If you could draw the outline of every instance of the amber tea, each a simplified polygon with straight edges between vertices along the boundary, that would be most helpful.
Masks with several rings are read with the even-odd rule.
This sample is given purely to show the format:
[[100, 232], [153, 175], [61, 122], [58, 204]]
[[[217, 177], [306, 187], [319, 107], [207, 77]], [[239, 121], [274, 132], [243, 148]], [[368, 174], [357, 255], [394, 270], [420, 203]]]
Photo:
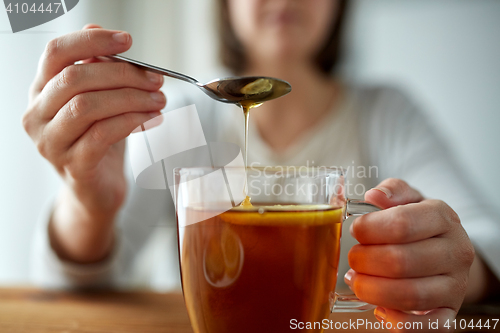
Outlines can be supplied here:
[[[250, 208], [238, 207], [214, 217], [179, 229], [180, 258], [183, 292], [192, 326], [196, 333], [255, 332], [290, 332], [290, 319], [301, 321], [320, 321], [328, 317], [330, 312], [329, 295], [335, 289], [343, 212], [343, 208], [334, 208], [328, 205], [262, 206], [255, 205]], [[201, 214], [196, 208], [187, 208], [186, 214]]]

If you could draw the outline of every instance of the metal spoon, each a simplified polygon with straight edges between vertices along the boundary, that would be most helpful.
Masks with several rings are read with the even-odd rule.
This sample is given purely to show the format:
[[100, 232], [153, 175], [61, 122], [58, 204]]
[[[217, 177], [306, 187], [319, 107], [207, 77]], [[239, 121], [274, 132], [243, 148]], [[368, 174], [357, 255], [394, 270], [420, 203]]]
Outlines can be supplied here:
[[291, 86], [287, 81], [269, 77], [260, 77], [256, 76], [248, 77], [232, 77], [216, 79], [204, 84], [189, 76], [173, 71], [165, 69], [118, 55], [111, 55], [105, 57], [120, 62], [126, 62], [148, 71], [185, 81], [195, 85], [210, 97], [220, 102], [236, 104], [240, 105], [245, 104], [257, 104], [280, 97], [287, 94], [291, 91]]

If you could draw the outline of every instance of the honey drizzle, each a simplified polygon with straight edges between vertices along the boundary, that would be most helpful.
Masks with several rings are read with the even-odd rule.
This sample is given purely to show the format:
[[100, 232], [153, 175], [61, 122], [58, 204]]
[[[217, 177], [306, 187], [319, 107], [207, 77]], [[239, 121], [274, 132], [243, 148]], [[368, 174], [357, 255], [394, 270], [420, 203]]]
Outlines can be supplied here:
[[243, 109], [245, 124], [244, 122], [245, 150], [245, 157], [244, 161], [245, 169], [245, 179], [244, 194], [245, 198], [240, 205], [243, 207], [252, 207], [251, 200], [248, 189], [248, 176], [246, 172], [248, 165], [248, 129], [249, 125], [250, 109], [257, 107], [263, 104], [263, 102], [279, 97], [288, 93], [291, 88], [288, 83], [280, 81], [271, 81], [270, 79], [260, 78], [246, 85], [241, 89], [241, 93], [247, 98], [237, 104]]

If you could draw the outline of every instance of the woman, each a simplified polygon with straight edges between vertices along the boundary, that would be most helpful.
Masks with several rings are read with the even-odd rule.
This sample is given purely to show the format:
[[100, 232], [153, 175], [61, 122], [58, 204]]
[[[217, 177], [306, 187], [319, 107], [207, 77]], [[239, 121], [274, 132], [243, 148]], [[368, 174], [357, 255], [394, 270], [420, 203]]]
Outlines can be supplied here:
[[[469, 227], [479, 219], [490, 221], [488, 217], [463, 204], [470, 203], [465, 186], [440, 140], [412, 104], [393, 89], [352, 87], [331, 76], [330, 71], [338, 62], [339, 39], [347, 1], [316, 0], [308, 1], [221, 0], [223, 61], [235, 74], [272, 76], [287, 80], [293, 87], [293, 93], [253, 110], [249, 161], [264, 164], [300, 165], [312, 160], [317, 165], [335, 165], [378, 166], [383, 181], [364, 195], [367, 201], [388, 209], [359, 218], [351, 225], [351, 233], [361, 244], [352, 246], [349, 255], [350, 269], [345, 276], [345, 281], [361, 299], [379, 306], [374, 314], [382, 321], [423, 321], [454, 318], [464, 299], [470, 302], [482, 300], [498, 281], [475, 250], [455, 211], [444, 201], [424, 199], [422, 194], [448, 200], [454, 209], [463, 208]], [[130, 35], [125, 32], [105, 30], [95, 25], [87, 25], [83, 30], [60, 37], [50, 42], [42, 56], [38, 72], [30, 92], [30, 105], [23, 119], [23, 125], [36, 144], [41, 154], [51, 162], [64, 180], [65, 185], [39, 232], [38, 276], [57, 284], [88, 286], [119, 277], [120, 269], [112, 266], [129, 262], [136, 250], [127, 253], [127, 239], [135, 239], [133, 246], [141, 246], [148, 233], [136, 235], [138, 223], [144, 224], [144, 215], [152, 222], [162, 214], [163, 199], [133, 190], [126, 203], [127, 186], [124, 164], [125, 139], [137, 126], [159, 115], [167, 102], [161, 90], [163, 80], [161, 76], [145, 72], [126, 64], [101, 62], [94, 57], [125, 52], [132, 44]], [[479, 251], [491, 262], [495, 250], [483, 245]], [[117, 223], [134, 225], [119, 234], [115, 228]], [[475, 246], [489, 232], [475, 232]], [[360, 183], [373, 187], [375, 179], [363, 179]], [[403, 180], [388, 177], [401, 178], [418, 187], [422, 195]], [[227, 121], [233, 124], [242, 120], [239, 115]], [[224, 134], [227, 139], [235, 135], [228, 130]]]

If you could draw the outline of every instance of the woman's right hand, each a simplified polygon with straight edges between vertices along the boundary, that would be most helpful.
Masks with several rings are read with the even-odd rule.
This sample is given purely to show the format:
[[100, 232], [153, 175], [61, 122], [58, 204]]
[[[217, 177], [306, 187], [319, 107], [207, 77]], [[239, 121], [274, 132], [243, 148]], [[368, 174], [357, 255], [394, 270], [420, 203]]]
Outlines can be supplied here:
[[83, 30], [65, 35], [49, 42], [40, 60], [38, 72], [30, 89], [29, 107], [23, 117], [23, 126], [36, 145], [41, 155], [51, 163], [64, 180], [65, 188], [59, 197], [54, 208], [50, 228], [52, 246], [63, 258], [78, 262], [92, 262], [104, 258], [112, 244], [113, 219], [124, 201], [127, 186], [123, 170], [125, 139], [134, 129], [152, 118], [159, 116], [166, 103], [166, 98], [160, 90], [163, 82], [162, 76], [144, 71], [125, 63], [99, 61], [96, 57], [126, 52], [132, 45], [130, 34], [123, 32], [106, 30], [94, 25], [88, 25]]

